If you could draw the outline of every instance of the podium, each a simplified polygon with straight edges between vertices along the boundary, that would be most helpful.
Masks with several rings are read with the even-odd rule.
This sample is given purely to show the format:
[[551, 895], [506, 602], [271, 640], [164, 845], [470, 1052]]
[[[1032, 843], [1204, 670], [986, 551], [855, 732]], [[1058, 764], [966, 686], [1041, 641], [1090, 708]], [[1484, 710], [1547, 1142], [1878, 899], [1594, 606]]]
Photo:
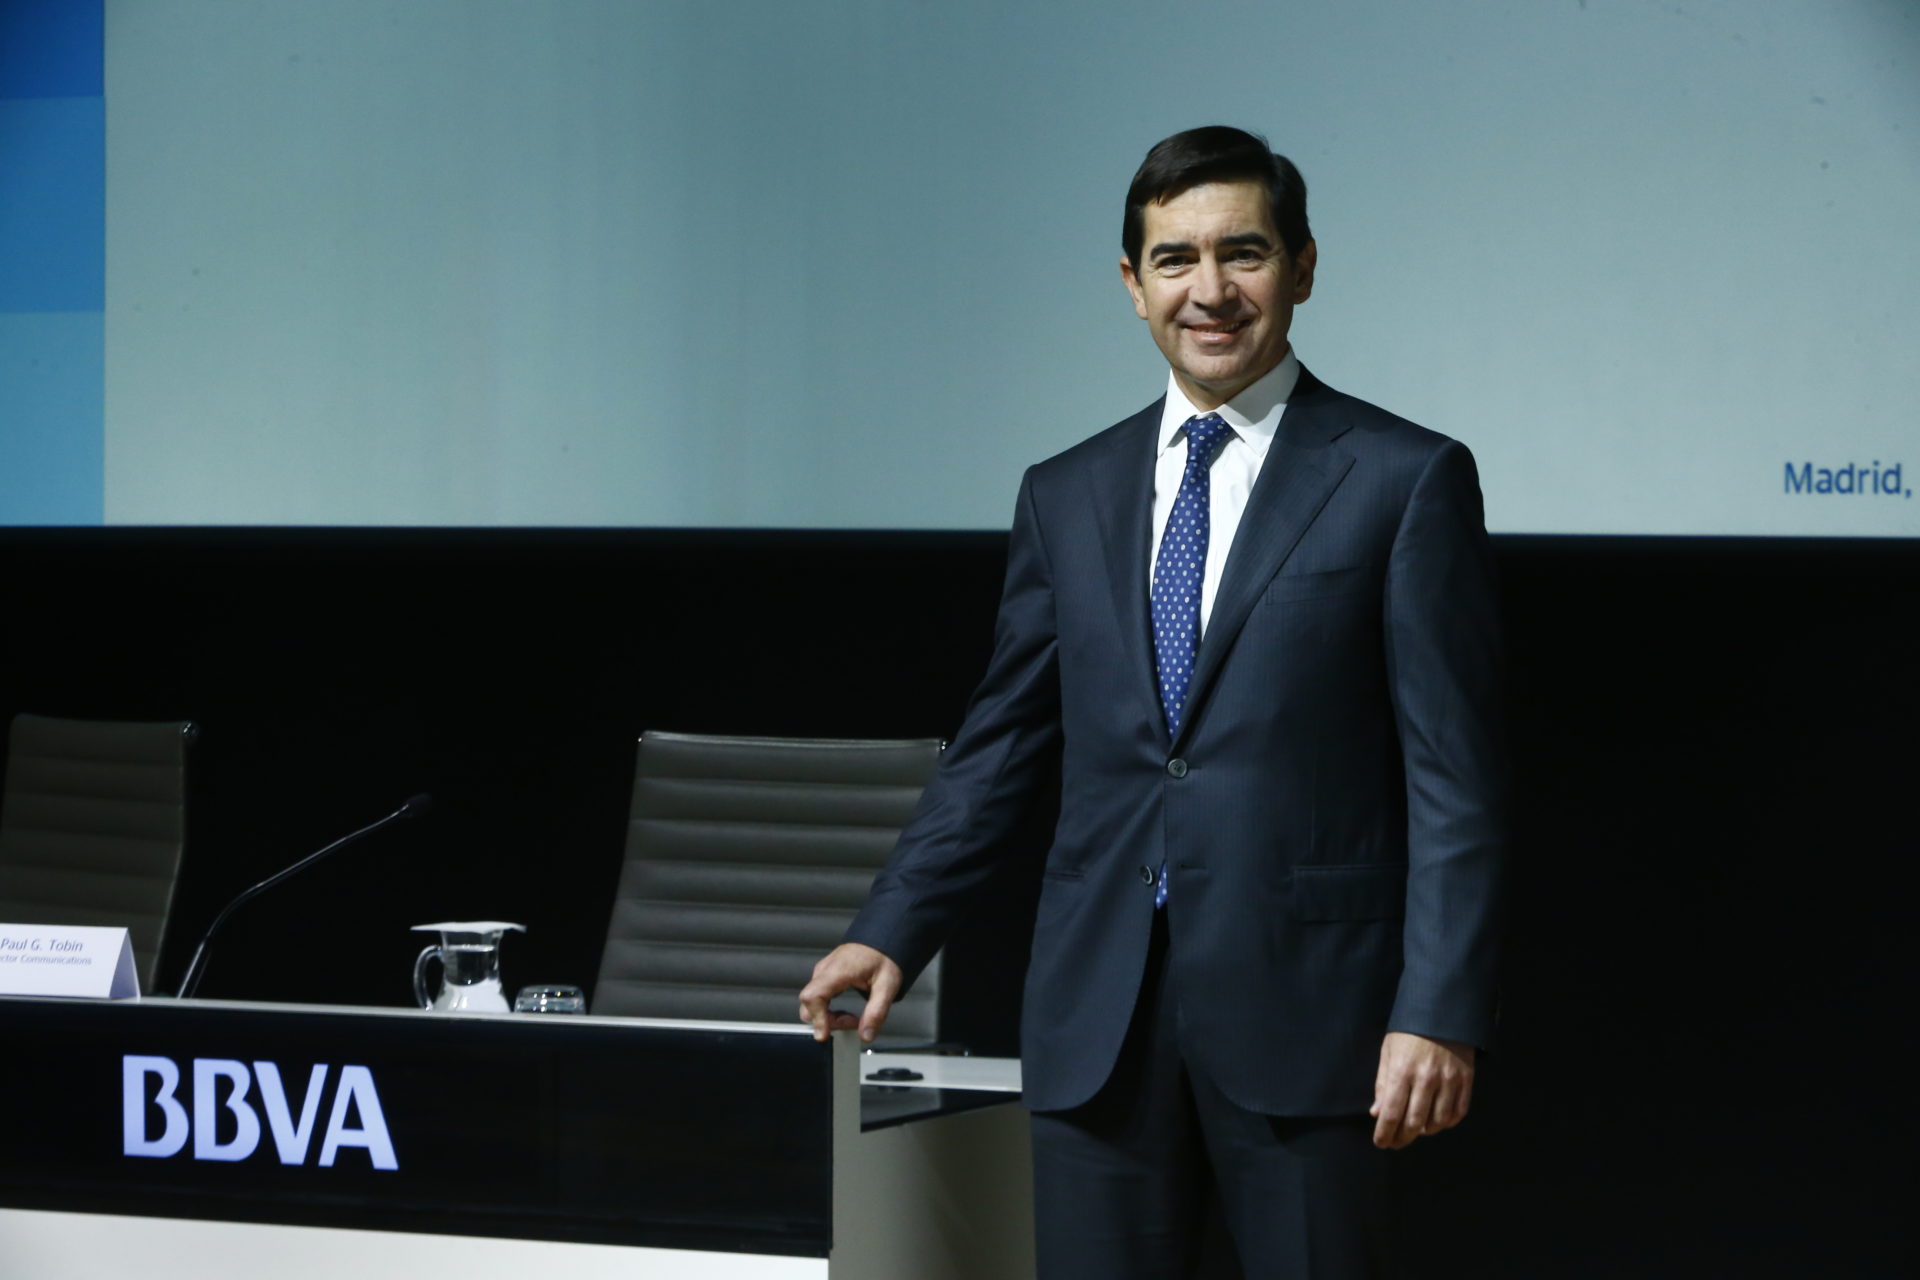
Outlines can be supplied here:
[[[12, 1104], [0, 1155], [0, 1249], [9, 1278], [296, 1276], [416, 1277], [423, 1266], [522, 1267], [530, 1274], [742, 1280], [1019, 1277], [1032, 1275], [1031, 1180], [1016, 1062], [867, 1053], [845, 1032], [823, 1047], [803, 1027], [590, 1017], [428, 1014], [409, 1010], [157, 999], [127, 1002], [0, 998], [0, 1095]], [[862, 1084], [880, 1066], [905, 1066], [922, 1077], [906, 1086]]]

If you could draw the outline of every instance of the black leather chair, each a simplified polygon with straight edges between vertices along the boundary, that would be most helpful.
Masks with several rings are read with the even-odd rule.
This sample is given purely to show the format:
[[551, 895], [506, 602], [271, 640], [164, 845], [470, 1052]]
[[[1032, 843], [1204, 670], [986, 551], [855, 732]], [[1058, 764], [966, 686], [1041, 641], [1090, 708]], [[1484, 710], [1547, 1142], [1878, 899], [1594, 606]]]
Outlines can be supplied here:
[[75, 720], [20, 714], [11, 723], [0, 814], [0, 921], [127, 927], [142, 990], [152, 988], [185, 840], [186, 758], [197, 729], [191, 722], [124, 722]]
[[[640, 739], [624, 864], [590, 1012], [606, 1015], [790, 1023], [797, 1019], [797, 994], [818, 958], [838, 943], [929, 779], [943, 745], [937, 740], [880, 741], [702, 736], [649, 731]], [[937, 957], [888, 1017], [887, 1043], [929, 1043], [939, 1040], [940, 961]]]

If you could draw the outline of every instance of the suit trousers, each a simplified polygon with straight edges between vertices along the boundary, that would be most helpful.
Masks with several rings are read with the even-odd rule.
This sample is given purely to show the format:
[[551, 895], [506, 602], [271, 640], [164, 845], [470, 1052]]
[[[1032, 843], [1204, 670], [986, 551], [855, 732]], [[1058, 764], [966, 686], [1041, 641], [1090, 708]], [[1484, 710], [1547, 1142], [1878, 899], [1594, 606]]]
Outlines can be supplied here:
[[1223, 1217], [1247, 1280], [1378, 1280], [1389, 1275], [1388, 1153], [1374, 1147], [1369, 1117], [1274, 1117], [1243, 1110], [1188, 1066], [1181, 1050], [1179, 1006], [1168, 978], [1167, 928], [1164, 911], [1156, 913], [1149, 959], [1132, 1022], [1110, 1078], [1090, 1102], [1070, 1110], [1032, 1113], [1038, 1280], [1169, 1280], [1222, 1273], [1217, 1258], [1204, 1262], [1204, 1223]]

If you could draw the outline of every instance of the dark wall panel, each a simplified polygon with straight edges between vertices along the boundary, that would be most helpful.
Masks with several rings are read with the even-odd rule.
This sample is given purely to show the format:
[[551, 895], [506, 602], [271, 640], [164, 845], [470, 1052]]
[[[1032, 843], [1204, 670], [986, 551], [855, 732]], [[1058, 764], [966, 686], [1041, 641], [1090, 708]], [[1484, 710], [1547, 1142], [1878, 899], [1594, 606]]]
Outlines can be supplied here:
[[0, 710], [127, 718], [187, 716], [203, 727], [193, 758], [190, 844], [161, 977], [169, 989], [202, 927], [238, 889], [424, 790], [435, 795], [435, 813], [353, 847], [237, 913], [213, 951], [202, 995], [397, 1005], [408, 1000], [415, 922], [470, 917], [510, 918], [530, 926], [503, 954], [506, 981], [592, 981], [620, 863], [635, 738], [646, 728], [773, 734], [951, 736], [988, 647], [1004, 539], [991, 535], [861, 537], [826, 534], [79, 530], [9, 534], [0, 549], [12, 604], [0, 651]]
[[[1920, 545], [1878, 541], [1502, 538], [1519, 803], [1514, 925], [1500, 1036], [1468, 1126], [1401, 1159], [1419, 1274], [1485, 1277], [1898, 1275], [1911, 1253], [1912, 1121], [1902, 1084], [1916, 1048], [1910, 1022], [1920, 670], [1914, 659]], [[781, 734], [951, 736], [987, 655], [1006, 539], [989, 534], [504, 530], [92, 530], [0, 532], [8, 615], [0, 634], [0, 712], [197, 719], [191, 839], [162, 978], [170, 986], [200, 929], [234, 891], [425, 789], [437, 797], [432, 817], [381, 834], [241, 911], [213, 956], [204, 995], [402, 1005], [420, 921], [494, 915], [530, 925], [505, 951], [506, 982], [592, 981], [621, 853], [634, 738], [646, 728]], [[968, 970], [991, 969], [958, 1011], [969, 1039], [1006, 1052], [1030, 901], [1015, 867], [1006, 908], [954, 943]]]

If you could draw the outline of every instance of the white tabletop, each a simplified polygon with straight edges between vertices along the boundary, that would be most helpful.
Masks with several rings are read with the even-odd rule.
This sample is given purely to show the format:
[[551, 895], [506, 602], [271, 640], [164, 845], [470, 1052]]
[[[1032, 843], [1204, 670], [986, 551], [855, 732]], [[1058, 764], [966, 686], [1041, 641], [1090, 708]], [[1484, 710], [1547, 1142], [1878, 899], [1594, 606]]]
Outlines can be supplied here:
[[[860, 1058], [862, 1083], [924, 1089], [956, 1089], [995, 1092], [1019, 1093], [1022, 1089], [1021, 1064], [1019, 1058], [998, 1058], [887, 1052], [865, 1052]], [[900, 1067], [920, 1073], [922, 1079], [873, 1081], [868, 1078], [876, 1071], [886, 1067]]]
[[[406, 1006], [374, 1006], [238, 1001], [153, 995], [126, 1001], [79, 1000], [69, 997], [16, 997], [23, 1000], [90, 1004], [128, 1004], [208, 1010], [226, 1010], [344, 1016], [374, 1016], [422, 1019], [526, 1022], [538, 1020], [541, 1025], [563, 1026], [567, 1025], [689, 1030], [711, 1032], [764, 1034], [782, 1036], [811, 1035], [811, 1028], [803, 1023], [773, 1023], [619, 1017], [572, 1014], [543, 1014], [428, 1011]], [[0, 995], [0, 1000], [17, 998]]]

